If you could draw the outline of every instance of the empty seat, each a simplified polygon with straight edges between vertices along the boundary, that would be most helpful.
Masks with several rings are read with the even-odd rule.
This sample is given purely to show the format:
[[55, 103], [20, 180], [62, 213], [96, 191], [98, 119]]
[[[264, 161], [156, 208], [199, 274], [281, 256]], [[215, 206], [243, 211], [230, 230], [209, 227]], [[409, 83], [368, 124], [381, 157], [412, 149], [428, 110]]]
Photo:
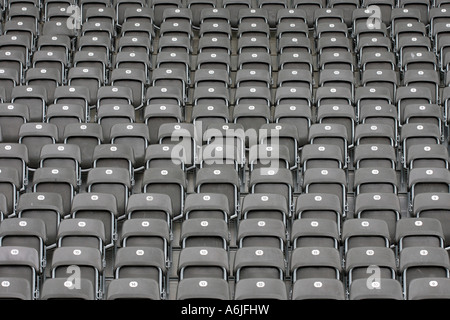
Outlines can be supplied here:
[[160, 168], [175, 167], [179, 168], [183, 170], [185, 169], [186, 160], [185, 155], [183, 150], [178, 149], [176, 145], [168, 144], [153, 144], [148, 146], [145, 152], [145, 165], [146, 169], [159, 167]]
[[285, 274], [285, 259], [283, 253], [280, 248], [267, 247], [263, 246], [242, 247], [238, 249], [235, 256], [233, 268], [235, 276], [236, 283], [244, 279], [264, 278], [284, 280]]
[[128, 87], [124, 86], [112, 86], [106, 85], [99, 88], [97, 94], [97, 111], [99, 110], [101, 105], [132, 105], [133, 97], [132, 89]]
[[157, 141], [161, 144], [174, 144], [178, 152], [185, 151], [186, 169], [192, 169], [197, 164], [198, 158], [198, 152], [199, 138], [196, 131], [197, 129], [193, 124], [189, 123], [181, 123], [177, 124], [169, 123], [162, 123], [159, 128]]
[[112, 70], [110, 81], [111, 85], [116, 86], [121, 86], [130, 87], [132, 90], [133, 98], [132, 103], [135, 108], [141, 108], [144, 100], [145, 91], [144, 87], [147, 79], [146, 75], [144, 71], [140, 69], [116, 68]]
[[445, 247], [448, 247], [448, 243], [449, 227], [447, 218], [447, 214], [449, 209], [448, 202], [450, 195], [447, 193], [422, 193], [424, 194], [419, 194], [414, 197], [413, 206], [412, 208], [413, 212], [413, 217], [420, 218], [433, 218], [438, 220], [441, 224], [444, 233]]
[[446, 251], [442, 248], [423, 246], [404, 248], [401, 252], [399, 258], [399, 273], [402, 277], [403, 285], [403, 293], [407, 300], [409, 296], [409, 288], [412, 281], [421, 278], [429, 278], [429, 280], [433, 280], [436, 278], [448, 278], [449, 266], [448, 255]]
[[6, 199], [6, 210], [7, 210], [6, 214], [9, 215], [15, 213], [15, 211], [17, 204], [20, 190], [23, 185], [23, 181], [19, 181], [19, 175], [18, 171], [14, 168], [10, 167], [0, 167], [0, 193], [4, 195]]
[[438, 168], [415, 168], [410, 171], [409, 176], [408, 183], [408, 187], [410, 199], [410, 203], [412, 203], [415, 197], [422, 193], [439, 192], [447, 193], [449, 192], [450, 184], [450, 178], [448, 169]]
[[366, 107], [361, 111], [360, 118], [360, 123], [355, 130], [355, 143], [356, 147], [362, 146], [375, 145], [396, 147], [398, 134], [397, 129], [397, 120], [393, 109], [387, 105], [383, 106], [377, 106], [374, 108]]
[[248, 186], [250, 193], [277, 194], [283, 196], [286, 202], [287, 208], [292, 208], [293, 202], [294, 185], [293, 176], [289, 169], [281, 168], [272, 168], [259, 168], [255, 169], [251, 172], [249, 185]]
[[58, 130], [56, 124], [44, 123], [33, 123], [32, 122], [21, 125], [19, 133], [19, 143], [23, 144], [27, 147], [29, 160], [28, 165], [31, 170], [34, 170], [39, 167], [40, 157], [41, 150], [44, 145], [57, 143], [58, 135]]
[[75, 123], [70, 123], [65, 126], [64, 131], [64, 144], [74, 144], [79, 146], [81, 151], [81, 169], [85, 171], [91, 168], [92, 166], [93, 155], [95, 147], [103, 142], [103, 138], [102, 129], [101, 125], [97, 123], [87, 123], [83, 124]]
[[354, 217], [356, 218], [371, 219], [377, 219], [384, 220], [387, 224], [389, 229], [390, 239], [395, 239], [396, 223], [401, 217], [401, 209], [399, 197], [393, 193], [376, 193], [362, 193], [358, 194], [355, 200]]
[[96, 105], [97, 99], [98, 90], [104, 83], [103, 73], [100, 68], [94, 67], [78, 67], [73, 67], [69, 69], [67, 77], [67, 82], [69, 86], [83, 86], [87, 87], [89, 91], [89, 96], [88, 103], [91, 107], [91, 105]]
[[[98, 246], [100, 251], [103, 247], [106, 249], [110, 247], [114, 244], [114, 241], [117, 237], [117, 219], [119, 215], [117, 207], [116, 200], [113, 195], [109, 194], [88, 192], [86, 193], [81, 193], [74, 196], [71, 207], [70, 217], [74, 219], [91, 219], [99, 221], [103, 228], [102, 232], [104, 236], [103, 240], [104, 244]], [[86, 246], [86, 244], [81, 243], [80, 245]]]
[[312, 246], [314, 247], [298, 247], [294, 250], [292, 252], [290, 259], [290, 269], [292, 276], [292, 282], [295, 286], [296, 281], [303, 279], [319, 278], [320, 279], [334, 279], [341, 280], [343, 269], [342, 271], [341, 259], [339, 251], [336, 248]]
[[52, 101], [54, 97], [54, 92], [57, 86], [62, 85], [60, 70], [53, 68], [30, 68], [26, 71], [25, 80], [25, 84], [28, 86], [32, 86], [36, 85], [45, 87], [46, 92], [48, 101]]
[[65, 126], [70, 123], [84, 123], [86, 120], [85, 116], [85, 112], [82, 106], [77, 104], [52, 104], [47, 107], [46, 122], [53, 124], [57, 126], [58, 132], [57, 142], [62, 143], [64, 139], [64, 134]]
[[26, 297], [30, 297], [32, 301], [38, 297], [39, 287], [39, 280], [41, 276], [42, 269], [39, 260], [39, 256], [36, 250], [37, 249], [18, 246], [2, 246], [0, 249], [0, 257], [1, 265], [0, 272], [1, 278], [24, 279], [23, 283], [30, 291], [26, 293]]
[[195, 186], [196, 193], [221, 193], [226, 195], [228, 200], [228, 207], [232, 216], [237, 214], [239, 205], [240, 183], [238, 174], [233, 168], [223, 167], [219, 169], [211, 168], [202, 168], [197, 171]]
[[301, 193], [297, 198], [295, 210], [295, 219], [323, 219], [330, 220], [336, 223], [339, 231], [341, 227], [342, 214], [343, 215], [342, 207], [339, 201], [339, 196], [333, 194], [327, 193]]
[[287, 241], [285, 227], [282, 221], [270, 218], [264, 219], [244, 219], [239, 222], [237, 240], [238, 248], [256, 246], [280, 248], [285, 253]]
[[448, 156], [447, 149], [444, 145], [438, 144], [432, 144], [428, 145], [426, 144], [420, 145], [414, 145], [408, 148], [405, 161], [405, 167], [412, 169], [416, 167], [438, 167], [448, 168]]
[[191, 193], [186, 196], [186, 200], [184, 210], [184, 219], [221, 219], [228, 222], [230, 218], [230, 213], [228, 197], [226, 195], [219, 193]]
[[87, 192], [94, 192], [107, 193], [112, 195], [115, 197], [117, 206], [117, 214], [120, 216], [125, 214], [128, 200], [132, 188], [131, 183], [130, 174], [127, 169], [119, 168], [92, 168], [88, 173], [86, 182]]
[[408, 300], [425, 300], [440, 299], [440, 300], [449, 298], [449, 282], [448, 278], [437, 277], [429, 279], [427, 278], [418, 278], [411, 281], [408, 290]]
[[391, 193], [398, 194], [399, 185], [398, 178], [395, 170], [390, 168], [379, 168], [375, 169], [371, 168], [361, 168], [355, 171], [354, 189], [356, 195], [363, 193], [375, 193], [373, 192]]
[[192, 24], [193, 28], [198, 28], [200, 27], [202, 22], [203, 22], [201, 19], [202, 11], [214, 8], [216, 8], [217, 4], [216, 0], [201, 1], [195, 0], [189, 0], [187, 4], [187, 9], [188, 7], [191, 11], [192, 17]]
[[274, 144], [270, 145], [264, 144], [257, 144], [259, 145], [254, 145], [249, 148], [249, 157], [248, 155], [249, 170], [252, 171], [256, 168], [262, 167], [281, 168], [285, 168], [289, 169], [289, 161], [290, 159], [289, 150], [286, 146]]
[[171, 199], [169, 195], [161, 193], [140, 193], [136, 194], [132, 194], [129, 198], [127, 206], [127, 214], [126, 219], [160, 219], [166, 222], [171, 229], [172, 224], [173, 212], [172, 208]]
[[404, 248], [417, 246], [444, 247], [444, 236], [442, 226], [439, 220], [432, 218], [410, 218], [408, 219], [402, 219], [397, 222], [396, 233], [396, 241], [399, 253]]
[[113, 279], [108, 286], [106, 294], [106, 300], [141, 300], [145, 299], [152, 300], [161, 300], [159, 286], [157, 282], [151, 279], [142, 278], [136, 279], [126, 279]]
[[33, 179], [31, 187], [33, 192], [43, 192], [58, 193], [62, 199], [62, 207], [63, 211], [61, 215], [64, 216], [69, 215], [74, 194], [78, 191], [77, 178], [75, 171], [69, 168], [38, 168], [34, 173]]
[[[104, 283], [103, 274], [103, 267], [101, 253], [99, 249], [87, 247], [57, 247], [54, 251], [51, 264], [49, 267], [51, 278], [64, 278], [67, 282], [67, 271], [72, 274], [78, 272], [79, 277], [89, 280], [92, 285], [93, 290], [92, 295], [98, 299], [101, 297]], [[74, 278], [69, 278], [70, 284], [73, 286], [78, 286], [81, 284]]]
[[402, 291], [401, 282], [395, 279], [381, 278], [369, 283], [366, 279], [357, 279], [352, 282], [350, 289], [349, 300], [371, 300], [375, 299], [394, 300], [402, 300], [404, 299]]
[[164, 253], [161, 249], [148, 247], [121, 247], [116, 254], [116, 259], [114, 265], [114, 279], [131, 279], [142, 278], [154, 280], [158, 285], [158, 289], [161, 298], [166, 290], [165, 286], [166, 269]]
[[46, 111], [48, 99], [48, 95], [47, 91], [44, 86], [38, 85], [33, 85], [29, 86], [23, 85], [25, 86], [18, 86], [14, 87], [11, 93], [11, 103], [24, 104], [28, 106], [29, 112], [30, 121], [38, 122], [42, 122], [45, 118]]
[[332, 247], [338, 249], [340, 244], [340, 237], [337, 222], [319, 217], [315, 218], [307, 218], [295, 219], [292, 224], [290, 236], [291, 238], [292, 248], [295, 249], [298, 247], [311, 247], [315, 246], [324, 247]]
[[105, 229], [103, 224], [100, 220], [76, 218], [62, 220], [58, 229], [57, 240], [57, 247], [63, 247], [78, 246], [95, 248], [99, 250], [104, 258], [105, 252], [105, 244], [106, 240], [105, 235]]
[[16, 277], [2, 277], [1, 279], [0, 292], [0, 299], [15, 300], [32, 300], [31, 284], [25, 279], [20, 278]]
[[181, 107], [175, 104], [169, 104], [163, 103], [161, 104], [147, 105], [144, 109], [144, 123], [146, 123], [149, 128], [149, 135], [151, 144], [158, 141], [159, 129], [162, 124], [167, 123], [180, 123], [183, 119]]
[[22, 188], [28, 184], [28, 150], [26, 146], [21, 144], [15, 143], [0, 143], [0, 167], [7, 167], [16, 168]]
[[93, 167], [106, 167], [115, 168], [115, 167], [127, 169], [129, 172], [132, 183], [134, 183], [134, 155], [132, 147], [127, 145], [121, 144], [102, 144], [96, 146], [94, 150], [93, 157]]
[[[63, 278], [48, 278], [44, 280], [40, 294], [40, 300], [78, 300], [87, 301], [96, 300], [94, 284], [89, 280], [85, 278], [79, 278], [75, 285], [72, 281], [68, 281]], [[77, 288], [77, 291], [72, 289]]]
[[226, 280], [228, 280], [229, 272], [229, 261], [227, 252], [224, 248], [206, 247], [189, 247], [181, 250], [180, 252], [177, 269], [177, 273], [180, 281], [191, 278], [196, 278], [196, 279], [205, 277], [210, 278], [216, 278]]
[[289, 151], [289, 170], [297, 169], [299, 158], [298, 152], [299, 146], [299, 139], [297, 127], [295, 125], [287, 124], [268, 124], [262, 125], [259, 129], [259, 137], [260, 143], [270, 145], [283, 145], [287, 147]]
[[346, 255], [345, 271], [347, 275], [348, 286], [351, 286], [353, 282], [358, 279], [364, 279], [367, 281], [374, 271], [376, 272], [380, 279], [396, 279], [397, 271], [397, 266], [394, 252], [391, 248], [381, 247], [356, 247], [349, 250]]
[[58, 228], [61, 220], [63, 219], [64, 215], [62, 199], [61, 195], [54, 193], [38, 193], [30, 192], [24, 194], [19, 198], [16, 215], [19, 218], [28, 218], [39, 219], [45, 223], [45, 227], [47, 240], [46, 244], [49, 249], [56, 245], [56, 237]]
[[241, 214], [240, 219], [272, 219], [280, 221], [286, 226], [288, 219], [290, 216], [290, 209], [287, 207], [288, 203], [283, 195], [274, 193], [253, 193], [245, 196], [242, 201]]
[[[348, 137], [347, 128], [342, 124], [335, 124], [315, 123], [310, 126], [308, 137], [308, 141], [313, 144], [322, 144], [335, 145], [339, 147], [345, 159], [347, 159], [348, 153], [348, 147], [350, 143], [350, 137]], [[355, 133], [355, 142], [356, 140], [356, 131]], [[359, 127], [357, 125], [356, 129]]]
[[90, 119], [89, 108], [90, 110], [89, 101], [89, 91], [87, 87], [81, 86], [68, 86], [64, 85], [56, 88], [54, 95], [54, 104], [77, 104], [83, 108], [83, 113], [84, 113], [83, 117], [87, 123]]
[[135, 162], [135, 170], [143, 169], [145, 165], [145, 156], [146, 150], [150, 142], [150, 139], [147, 125], [143, 123], [136, 123], [132, 124], [114, 124], [111, 128], [110, 135], [112, 144], [123, 144], [131, 146], [133, 150]]
[[186, 176], [184, 171], [178, 168], [169, 168], [165, 169], [161, 168], [150, 168], [145, 170], [142, 182], [142, 191], [145, 193], [161, 193], [170, 196], [173, 216], [177, 217], [182, 214], [184, 206], [185, 196], [187, 185]]
[[341, 236], [344, 248], [343, 247], [345, 253], [352, 248], [361, 247], [385, 247], [389, 248], [392, 240], [390, 236], [388, 226], [385, 221], [378, 219], [349, 219], [344, 222], [342, 229], [342, 236]]
[[225, 220], [220, 219], [200, 218], [191, 218], [183, 221], [181, 226], [180, 241], [180, 249], [196, 247], [211, 247], [222, 248], [228, 251], [229, 241], [229, 236], [228, 226]]
[[204, 277], [206, 278], [192, 278], [184, 279], [178, 283], [177, 290], [176, 299], [179, 300], [202, 299], [210, 299], [225, 300], [229, 300], [231, 296], [230, 290], [228, 282], [223, 279]]
[[149, 247], [161, 249], [164, 253], [165, 260], [167, 265], [170, 265], [172, 259], [171, 252], [171, 231], [169, 230], [169, 226], [164, 220], [158, 219], [143, 219], [135, 218], [133, 219], [128, 219], [124, 221], [121, 227], [121, 232], [119, 240], [122, 247]]
[[21, 125], [29, 121], [29, 113], [28, 106], [24, 104], [14, 104], [2, 103], [0, 106], [0, 122], [2, 141], [5, 142], [18, 142], [20, 136], [19, 134]]
[[16, 246], [34, 249], [38, 253], [39, 263], [42, 268], [45, 267], [47, 254], [46, 245], [47, 238], [46, 233], [45, 224], [42, 220], [30, 218], [11, 218], [3, 221], [0, 226], [0, 246], [5, 247], [12, 247]]
[[318, 111], [317, 116], [317, 123], [341, 124], [345, 126], [347, 130], [347, 132], [349, 147], [353, 147], [354, 141], [356, 121], [356, 117], [354, 109], [351, 105], [321, 105]]
[[287, 289], [286, 285], [283, 281], [279, 279], [261, 278], [251, 278], [247, 279], [242, 279], [237, 282], [235, 286], [235, 290], [234, 295], [235, 300], [251, 300], [255, 299], [274, 300], [287, 300]]
[[312, 117], [311, 110], [308, 105], [295, 105], [283, 104], [277, 106], [274, 111], [273, 122], [282, 124], [285, 123], [293, 124], [297, 127], [298, 135], [298, 139], [299, 149], [303, 146], [308, 143], [309, 128], [312, 122]]
[[81, 172], [80, 168], [81, 158], [81, 153], [80, 149], [77, 145], [67, 144], [48, 144], [41, 147], [40, 158], [40, 167], [58, 168], [69, 168], [74, 170], [79, 184], [81, 183]]
[[307, 193], [312, 193], [331, 194], [336, 195], [339, 199], [339, 204], [341, 207], [341, 212], [345, 212], [347, 208], [347, 201], [346, 197], [347, 191], [346, 175], [343, 169], [330, 168], [328, 169], [314, 168], [310, 168], [304, 173], [303, 186], [303, 190]]
[[364, 168], [377, 167], [396, 168], [397, 157], [395, 148], [393, 146], [382, 144], [363, 144], [355, 147], [354, 152], [354, 161], [355, 169]]
[[97, 109], [97, 123], [101, 124], [102, 128], [103, 138], [103, 142], [107, 143], [111, 142], [111, 130], [114, 125], [119, 124], [132, 124], [135, 120], [135, 112], [134, 107], [130, 104], [101, 104]]
[[297, 279], [293, 286], [292, 300], [314, 300], [318, 299], [323, 300], [345, 300], [345, 295], [343, 282], [337, 279], [317, 278], [307, 278], [303, 279]]

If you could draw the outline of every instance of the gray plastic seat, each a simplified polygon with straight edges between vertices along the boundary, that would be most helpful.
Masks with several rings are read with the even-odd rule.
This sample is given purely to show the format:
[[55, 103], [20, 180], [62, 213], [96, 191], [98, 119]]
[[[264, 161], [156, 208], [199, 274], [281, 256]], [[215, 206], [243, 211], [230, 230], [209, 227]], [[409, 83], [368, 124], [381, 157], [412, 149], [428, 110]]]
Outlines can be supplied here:
[[[104, 270], [102, 262], [102, 258], [100, 250], [88, 247], [59, 247], [54, 250], [51, 264], [49, 267], [51, 278], [64, 278], [67, 282], [67, 274], [66, 272], [68, 267], [72, 267], [72, 270], [78, 271], [81, 278], [87, 279], [91, 282], [93, 291], [92, 294], [96, 299], [100, 299], [104, 284], [103, 277], [103, 272]], [[74, 286], [78, 286], [81, 284], [76, 281], [71, 279]]]
[[248, 279], [242, 279], [237, 282], [235, 286], [234, 299], [237, 300], [252, 300], [256, 299], [273, 300], [287, 300], [287, 289], [286, 285], [283, 281], [279, 279], [263, 278], [250, 278]]
[[166, 291], [166, 267], [164, 253], [161, 249], [149, 247], [122, 247], [117, 250], [115, 262], [113, 267], [114, 277], [116, 279], [124, 279], [133, 280], [141, 278], [150, 279], [158, 284], [158, 291], [161, 297], [163, 297]]
[[[368, 279], [372, 273], [367, 273], [367, 270], [377, 270], [378, 272], [379, 278], [396, 279], [397, 273], [397, 266], [394, 252], [391, 248], [381, 247], [356, 247], [350, 249], [345, 256], [346, 263], [345, 264], [345, 271], [347, 275], [347, 280], [348, 286], [351, 286], [356, 279]], [[370, 269], [374, 266], [377, 266], [373, 269]]]
[[160, 293], [157, 282], [151, 279], [142, 278], [134, 279], [126, 279], [113, 279], [108, 286], [108, 289], [106, 293], [106, 300], [140, 300], [144, 299], [149, 300], [160, 300], [161, 298]]
[[34, 248], [30, 248], [18, 246], [4, 246], [0, 248], [0, 262], [1, 260], [0, 275], [1, 278], [9, 277], [24, 279], [25, 288], [29, 287], [30, 291], [26, 293], [25, 297], [31, 297], [31, 299], [35, 299], [38, 295], [39, 287], [39, 279], [42, 275], [42, 271], [39, 259], [39, 254]]
[[409, 218], [407, 219], [401, 219], [397, 222], [396, 233], [396, 241], [399, 253], [404, 248], [417, 246], [444, 247], [444, 235], [442, 226], [439, 220], [432, 218]]
[[361, 247], [390, 247], [392, 240], [390, 236], [388, 226], [386, 222], [380, 219], [349, 219], [344, 222], [342, 229], [342, 234], [341, 238], [344, 248], [345, 253], [352, 248]]
[[298, 247], [311, 247], [315, 245], [322, 247], [333, 247], [338, 249], [340, 243], [340, 237], [337, 222], [319, 217], [315, 218], [307, 218], [295, 219], [292, 225], [290, 235], [290, 240], [292, 244], [292, 248], [295, 249]]
[[94, 284], [89, 280], [85, 278], [80, 278], [77, 283], [77, 290], [72, 290], [76, 286], [71, 282], [68, 283], [66, 279], [62, 278], [47, 278], [43, 283], [42, 289], [40, 293], [40, 300], [48, 301], [55, 300], [81, 300], [86, 301], [97, 300], [95, 293]]
[[64, 133], [64, 144], [75, 144], [79, 146], [81, 150], [81, 167], [82, 171], [86, 171], [92, 167], [92, 160], [93, 154], [95, 147], [103, 142], [103, 135], [101, 125], [97, 123], [87, 123], [83, 124], [75, 123], [70, 123], [65, 126]]
[[221, 248], [228, 250], [229, 243], [228, 234], [229, 236], [228, 226], [225, 220], [210, 218], [191, 218], [183, 221], [181, 226], [180, 241], [180, 245], [182, 249], [196, 247], [214, 247]]
[[113, 195], [116, 200], [117, 212], [118, 216], [125, 215], [128, 199], [132, 189], [130, 174], [128, 170], [123, 168], [92, 168], [88, 173], [86, 183], [87, 192], [94, 192], [105, 193]]
[[349, 300], [372, 300], [376, 299], [391, 300], [404, 300], [402, 291], [401, 284], [397, 279], [391, 279], [381, 278], [376, 281], [371, 282], [369, 287], [366, 279], [357, 279], [353, 281], [349, 291], [350, 291]]
[[196, 219], [222, 219], [227, 222], [229, 221], [230, 217], [230, 211], [228, 198], [226, 195], [219, 193], [191, 193], [186, 196], [186, 200], [184, 210], [184, 218], [185, 220], [193, 218]]
[[170, 196], [173, 217], [179, 217], [183, 212], [185, 198], [185, 194], [187, 186], [186, 176], [184, 171], [178, 168], [150, 168], [145, 170], [142, 182], [143, 193], [161, 193]]
[[158, 193], [139, 193], [137, 194], [132, 194], [129, 198], [127, 206], [127, 219], [161, 219], [166, 222], [170, 228], [172, 224], [173, 213], [172, 208], [171, 199], [168, 194]]
[[202, 168], [197, 171], [195, 186], [196, 193], [221, 193], [226, 195], [228, 200], [228, 207], [233, 217], [237, 212], [239, 203], [240, 187], [240, 183], [238, 174], [234, 168], [224, 167], [217, 169], [212, 167], [210, 168]]
[[171, 241], [171, 231], [169, 230], [169, 226], [163, 219], [146, 219], [134, 218], [132, 219], [128, 219], [124, 221], [121, 227], [121, 232], [119, 237], [120, 245], [123, 247], [152, 247], [161, 249], [164, 253], [166, 264], [170, 265], [172, 258], [170, 255]]
[[[98, 249], [104, 248], [106, 249], [111, 247], [117, 237], [117, 226], [118, 212], [116, 200], [112, 194], [102, 193], [87, 192], [85, 193], [80, 193], [75, 195], [72, 203], [70, 217], [73, 219], [92, 219], [97, 221], [102, 224], [103, 241], [103, 245], [99, 245]], [[101, 233], [98, 238], [102, 239]]]
[[409, 292], [408, 290], [412, 281], [419, 278], [429, 278], [429, 280], [433, 280], [433, 278], [448, 278], [449, 270], [449, 258], [445, 249], [425, 246], [419, 246], [415, 247], [404, 248], [401, 252], [399, 258], [399, 266], [398, 270], [400, 275], [402, 276], [404, 297], [409, 298]]
[[178, 284], [177, 289], [176, 300], [205, 299], [230, 300], [231, 295], [229, 286], [228, 282], [223, 279], [213, 278], [209, 278], [205, 277], [203, 278], [188, 278], [181, 280]]
[[447, 214], [449, 209], [448, 201], [450, 197], [449, 193], [439, 193], [429, 193], [417, 194], [414, 198], [412, 205], [413, 217], [422, 218], [434, 218], [440, 221], [444, 233], [445, 243], [445, 247], [448, 247], [449, 227], [449, 223]]
[[307, 278], [303, 279], [297, 279], [293, 285], [292, 300], [327, 300], [345, 300], [345, 295], [343, 282], [337, 279], [317, 278]]
[[264, 193], [258, 192], [245, 195], [242, 201], [241, 213], [240, 220], [251, 219], [272, 219], [280, 221], [286, 226], [288, 220], [290, 216], [290, 211], [286, 197], [281, 194], [275, 193]]
[[229, 258], [226, 250], [222, 248], [208, 247], [203, 246], [201, 247], [190, 247], [182, 249], [180, 252], [177, 269], [177, 273], [180, 281], [185, 279], [202, 277], [215, 278], [226, 280], [228, 280], [229, 272]]
[[343, 213], [342, 207], [339, 200], [339, 196], [329, 193], [301, 193], [297, 198], [295, 209], [295, 219], [323, 219], [330, 220], [336, 223], [338, 230], [340, 230], [343, 217]]
[[408, 300], [419, 300], [448, 299], [450, 298], [449, 289], [449, 279], [447, 278], [438, 277], [429, 279], [427, 278], [418, 278], [411, 281], [409, 286], [408, 293]]
[[341, 264], [341, 259], [339, 251], [336, 248], [312, 246], [314, 247], [297, 247], [292, 253], [290, 259], [290, 271], [292, 275], [292, 283], [295, 284], [297, 280], [304, 279], [319, 278], [332, 279], [336, 279], [340, 280], [343, 276], [343, 272]]
[[263, 246], [257, 246], [253, 247], [247, 247], [239, 248], [236, 252], [233, 268], [235, 276], [236, 283], [244, 279], [264, 278], [284, 280], [285, 274], [285, 260], [284, 255], [280, 248], [267, 247]]

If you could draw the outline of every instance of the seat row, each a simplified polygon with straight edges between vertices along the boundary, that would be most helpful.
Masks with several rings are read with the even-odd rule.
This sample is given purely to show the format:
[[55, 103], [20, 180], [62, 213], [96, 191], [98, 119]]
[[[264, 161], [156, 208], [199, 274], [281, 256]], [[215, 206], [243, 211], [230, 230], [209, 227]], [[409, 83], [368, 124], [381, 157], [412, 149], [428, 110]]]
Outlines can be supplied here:
[[[440, 297], [446, 297], [449, 265], [447, 252], [443, 248], [443, 234], [439, 221], [431, 218], [403, 219], [397, 223], [397, 249], [391, 249], [387, 227], [378, 219], [350, 219], [345, 222], [342, 237], [343, 249], [342, 254], [336, 247], [339, 237], [330, 220], [304, 218], [296, 220], [292, 231], [293, 247], [289, 256], [284, 255], [286, 234], [272, 218], [247, 218], [239, 222], [238, 245], [235, 253], [232, 271], [230, 254], [227, 250], [228, 240], [224, 219], [208, 218], [189, 218], [183, 222], [178, 263], [176, 271], [179, 282], [176, 295], [177, 299], [213, 297], [219, 299], [231, 299], [229, 281], [235, 281], [235, 298], [258, 298], [287, 299], [290, 294], [287, 284], [292, 283], [292, 299], [309, 299], [319, 297], [329, 299], [346, 299], [344, 288], [348, 288], [351, 297], [370, 298], [370, 286], [363, 287], [358, 279], [362, 279], [375, 287], [381, 286], [379, 293], [385, 299], [412, 299], [415, 295], [425, 297], [434, 291], [416, 292], [413, 284], [415, 278], [432, 287], [443, 285]], [[65, 297], [77, 297], [86, 300], [142, 297], [155, 300], [167, 298], [171, 253], [170, 233], [166, 221], [155, 218], [132, 218], [124, 222], [120, 241], [121, 245], [115, 253], [113, 267], [114, 275], [107, 288], [104, 274], [105, 230], [99, 216], [94, 219], [87, 207], [75, 206], [77, 217], [61, 220], [57, 230], [57, 244], [52, 253], [51, 264], [46, 265], [45, 226], [42, 220], [34, 218], [9, 218], [0, 223], [1, 257], [5, 260], [1, 270], [7, 272], [11, 267], [11, 257], [24, 266], [12, 277], [2, 277], [2, 297], [13, 297], [17, 299], [51, 299]], [[131, 284], [131, 280], [145, 285], [141, 288], [125, 290], [120, 284]], [[338, 290], [316, 290], [309, 285], [331, 287]], [[100, 201], [105, 199], [103, 194], [85, 194], [85, 199], [98, 196]], [[67, 273], [81, 274], [81, 278], [67, 278]], [[398, 250], [399, 264], [394, 259]], [[55, 194], [39, 194], [39, 198]], [[376, 271], [373, 280], [369, 275]], [[81, 290], [67, 290], [74, 287]]]

